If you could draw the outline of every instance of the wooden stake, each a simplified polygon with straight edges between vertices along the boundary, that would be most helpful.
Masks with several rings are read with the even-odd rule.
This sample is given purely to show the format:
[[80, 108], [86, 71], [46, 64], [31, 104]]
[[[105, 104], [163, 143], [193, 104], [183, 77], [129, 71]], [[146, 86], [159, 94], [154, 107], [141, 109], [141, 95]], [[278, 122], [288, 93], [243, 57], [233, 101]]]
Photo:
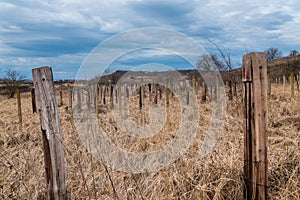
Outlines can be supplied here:
[[295, 81], [294, 76], [294, 72], [293, 70], [290, 74], [290, 78], [291, 90], [291, 100], [294, 100], [295, 99], [294, 90], [294, 83]]
[[229, 85], [229, 91], [228, 96], [229, 100], [233, 100], [232, 87], [232, 82], [230, 79], [228, 83]]
[[245, 117], [244, 122], [245, 143], [244, 150], [244, 178], [245, 182], [244, 199], [248, 200], [253, 199], [260, 200], [267, 199], [267, 189], [268, 185], [267, 170], [267, 137], [266, 133], [267, 123], [267, 61], [265, 53], [250, 53], [243, 56], [243, 66], [242, 68], [244, 88]]
[[107, 90], [106, 92], [107, 88], [108, 87], [104, 86], [103, 93], [103, 102], [104, 106], [106, 103], [106, 94]]
[[111, 105], [111, 109], [113, 109], [114, 105], [114, 88], [112, 84], [110, 87], [110, 97]]
[[63, 106], [63, 102], [62, 91], [62, 82], [60, 85], [60, 106]]
[[220, 100], [220, 79], [218, 78], [216, 78], [216, 99], [218, 103]]
[[206, 102], [207, 91], [207, 87], [205, 82], [203, 80], [202, 85], [202, 103]]
[[154, 104], [158, 104], [158, 92], [159, 88], [158, 90], [159, 85], [157, 84], [155, 84], [155, 89], [154, 87], [155, 91]]
[[36, 105], [35, 92], [33, 87], [31, 90], [32, 107], [33, 114], [34, 113], [38, 112], [37, 111]]
[[99, 108], [98, 110], [99, 96], [99, 86], [97, 82], [95, 85], [95, 101], [94, 99], [95, 106], [95, 110], [97, 118], [98, 116], [98, 112]]
[[271, 74], [267, 73], [267, 78], [268, 84], [267, 82], [268, 86], [267, 84], [268, 88], [267, 86], [267, 93], [269, 97], [271, 94], [271, 80], [270, 75]]
[[22, 114], [21, 103], [21, 99], [20, 92], [19, 88], [16, 89], [17, 99], [18, 111], [19, 125], [20, 129], [22, 129]]
[[168, 88], [166, 88], [166, 105], [168, 109], [170, 101], [169, 95], [170, 97], [170, 89]]
[[236, 98], [237, 94], [237, 84], [235, 80], [234, 82], [234, 95]]
[[139, 97], [139, 106], [142, 111], [143, 106], [143, 102], [144, 92], [144, 88], [143, 84], [140, 88]]
[[82, 92], [82, 88], [79, 87], [77, 91], [77, 107], [80, 111], [81, 109], [81, 100]]
[[69, 96], [69, 106], [71, 111], [72, 109], [73, 93], [72, 95], [73, 92], [71, 91], [73, 91], [71, 86], [68, 84]]
[[55, 91], [54, 87], [52, 69], [49, 67], [44, 67], [40, 68], [34, 69], [33, 68], [32, 73], [35, 91], [35, 95], [38, 102], [38, 106], [40, 111], [40, 117], [41, 127], [43, 139], [43, 145], [45, 166], [47, 183], [47, 195], [48, 199], [53, 200], [63, 200], [67, 199], [66, 178], [65, 172], [64, 155], [64, 147], [63, 149], [61, 130], [57, 104], [55, 95]]

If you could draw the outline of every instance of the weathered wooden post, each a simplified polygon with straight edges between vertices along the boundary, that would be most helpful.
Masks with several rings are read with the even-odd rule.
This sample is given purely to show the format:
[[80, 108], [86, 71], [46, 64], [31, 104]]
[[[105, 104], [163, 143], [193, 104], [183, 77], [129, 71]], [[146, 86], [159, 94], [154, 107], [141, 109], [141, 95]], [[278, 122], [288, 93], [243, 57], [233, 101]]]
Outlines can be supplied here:
[[236, 98], [237, 94], [237, 84], [235, 80], [234, 83], [234, 92], [233, 93], [235, 94], [233, 94]]
[[59, 89], [60, 95], [60, 106], [63, 106], [63, 100], [62, 87], [62, 82], [60, 85], [60, 91]]
[[68, 84], [69, 98], [69, 105], [71, 111], [72, 109], [73, 95], [73, 91], [72, 87]]
[[155, 91], [154, 104], [158, 104], [158, 89], [159, 85], [157, 84], [155, 84], [155, 89], [154, 87]]
[[127, 85], [125, 85], [126, 97], [127, 101], [129, 98], [129, 89]]
[[106, 96], [107, 90], [106, 92], [107, 88], [108, 87], [104, 86], [103, 91], [103, 102], [104, 106], [106, 103]]
[[149, 91], [148, 89], [149, 93], [149, 102], [153, 101], [152, 100], [152, 88], [151, 83], [148, 83], [148, 87]]
[[197, 94], [196, 85], [196, 78], [194, 74], [192, 77], [192, 87], [195, 93], [196, 94]]
[[216, 99], [218, 103], [220, 100], [220, 79], [218, 78], [216, 78], [216, 89], [215, 94], [216, 92]]
[[64, 147], [63, 149], [61, 130], [57, 103], [56, 101], [52, 70], [50, 67], [44, 67], [40, 68], [32, 69], [32, 73], [35, 91], [36, 98], [38, 102], [38, 106], [40, 111], [40, 120], [42, 133], [44, 157], [46, 174], [47, 182], [47, 195], [48, 199], [53, 200], [63, 200], [67, 199], [66, 178], [65, 172], [64, 155]]
[[142, 111], [143, 105], [144, 92], [144, 88], [143, 84], [140, 88], [139, 95], [139, 107]]
[[244, 97], [245, 109], [244, 130], [245, 136], [244, 140], [245, 144], [244, 155], [244, 179], [245, 183], [244, 198], [248, 200], [253, 199], [259, 200], [263, 199], [267, 199], [267, 189], [268, 185], [267, 170], [267, 136], [266, 132], [267, 122], [267, 61], [265, 53], [250, 53], [243, 56], [243, 61], [242, 72], [244, 87]]
[[166, 88], [166, 104], [167, 108], [169, 108], [170, 100], [170, 89], [168, 88]]
[[232, 82], [230, 79], [228, 83], [229, 85], [229, 89], [228, 96], [229, 100], [233, 100], [232, 87]]
[[190, 95], [190, 94], [188, 90], [186, 92], [186, 105], [189, 105], [190, 101], [190, 97], [189, 99]]
[[111, 109], [113, 109], [114, 105], [114, 87], [111, 83], [110, 90], [110, 99], [111, 103], [110, 101], [111, 105]]
[[206, 102], [207, 91], [207, 87], [205, 81], [203, 81], [202, 84], [202, 103]]
[[95, 106], [95, 110], [97, 118], [98, 116], [98, 112], [99, 108], [98, 110], [99, 96], [99, 86], [97, 82], [95, 85], [95, 101], [94, 99]]
[[19, 126], [21, 130], [22, 128], [22, 114], [21, 103], [21, 99], [20, 92], [19, 88], [16, 89], [17, 99], [18, 112]]
[[81, 103], [82, 89], [81, 87], [78, 87], [77, 92], [77, 107], [80, 111], [81, 109]]
[[290, 76], [291, 91], [291, 100], [295, 99], [294, 90], [294, 81], [295, 83], [294, 75], [294, 71], [291, 71]]
[[32, 107], [33, 114], [34, 113], [38, 112], [37, 111], [36, 105], [35, 92], [33, 87], [31, 90]]
[[297, 90], [299, 92], [300, 91], [299, 84], [299, 71], [298, 73], [296, 72], [295, 78]]
[[270, 73], [267, 73], [267, 95], [270, 96], [271, 94], [271, 82]]

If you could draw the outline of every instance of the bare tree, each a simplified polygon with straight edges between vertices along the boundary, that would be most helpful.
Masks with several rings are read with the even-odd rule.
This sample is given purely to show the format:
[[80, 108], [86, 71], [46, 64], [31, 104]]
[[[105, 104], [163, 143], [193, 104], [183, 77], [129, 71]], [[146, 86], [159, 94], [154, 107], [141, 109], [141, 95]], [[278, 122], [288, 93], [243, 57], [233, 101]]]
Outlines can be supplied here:
[[[210, 43], [214, 45], [217, 49], [220, 55], [221, 61], [223, 64], [222, 71], [230, 71], [238, 67], [240, 64], [237, 63], [232, 61], [232, 58], [230, 49], [227, 47], [217, 45], [216, 43], [210, 40], [209, 41]], [[234, 96], [238, 95], [237, 94], [237, 84], [238, 78], [236, 74], [237, 73], [233, 73], [229, 72], [226, 74], [228, 75], [226, 79], [229, 81], [230, 89], [230, 93], [229, 95], [231, 100], [232, 98], [232, 87], [231, 89], [232, 85], [233, 82], [234, 90]]]
[[9, 98], [13, 98], [16, 92], [16, 89], [24, 82], [26, 77], [25, 75], [20, 73], [15, 70], [9, 69], [7, 69], [3, 71], [4, 75], [2, 79], [3, 79], [4, 88], [8, 97]]
[[212, 54], [208, 55], [209, 54], [202, 54], [199, 59], [196, 64], [196, 65], [199, 70], [206, 71], [206, 72], [209, 71], [223, 70], [224, 66], [222, 62], [218, 59], [216, 55]]
[[289, 54], [289, 56], [292, 56], [299, 55], [299, 52], [296, 50], [291, 50]]
[[216, 43], [210, 40], [209, 41], [210, 43], [214, 45], [217, 49], [220, 55], [221, 61], [223, 64], [223, 71], [228, 71], [233, 69], [237, 67], [239, 64], [233, 62], [232, 59], [231, 52], [229, 48], [227, 47], [217, 45]]
[[282, 56], [282, 52], [277, 48], [270, 48], [265, 51], [267, 55], [267, 60], [269, 61], [283, 57]]

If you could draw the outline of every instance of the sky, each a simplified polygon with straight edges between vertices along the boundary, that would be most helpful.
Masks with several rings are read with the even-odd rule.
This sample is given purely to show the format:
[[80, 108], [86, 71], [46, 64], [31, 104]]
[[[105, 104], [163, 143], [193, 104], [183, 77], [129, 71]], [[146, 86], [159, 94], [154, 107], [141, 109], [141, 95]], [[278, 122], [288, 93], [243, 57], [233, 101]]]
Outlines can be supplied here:
[[[298, 0], [243, 0], [189, 0], [185, 1], [177, 0], [168, 1], [148, 0], [54, 0], [50, 1], [42, 0], [16, 0], [12, 1], [0, 0], [0, 70], [12, 69], [26, 75], [31, 80], [31, 69], [43, 66], [52, 66], [55, 80], [64, 79], [74, 79], [78, 73], [88, 62], [91, 54], [102, 52], [98, 60], [104, 60], [110, 56], [116, 57], [111, 63], [107, 63], [110, 71], [121, 69], [130, 69], [153, 62], [171, 66], [175, 69], [184, 69], [192, 66], [186, 64], [185, 56], [175, 51], [166, 50], [157, 45], [149, 49], [149, 44], [160, 38], [154, 33], [145, 31], [139, 35], [135, 30], [142, 30], [147, 27], [155, 27], [171, 31], [192, 39], [208, 53], [218, 53], [216, 48], [212, 45], [211, 41], [222, 47], [229, 49], [236, 66], [240, 66], [243, 54], [254, 51], [263, 51], [271, 47], [275, 47], [282, 51], [283, 56], [288, 56], [290, 49], [300, 51], [300, 5]], [[182, 51], [189, 51], [190, 46], [180, 40], [169, 36], [163, 30], [159, 44], [172, 43], [174, 47], [182, 44]], [[132, 42], [141, 44], [138, 49], [128, 49]], [[105, 41], [109, 41], [109, 49], [101, 50]], [[123, 38], [124, 33], [132, 33]], [[98, 66], [104, 68], [108, 66]]]

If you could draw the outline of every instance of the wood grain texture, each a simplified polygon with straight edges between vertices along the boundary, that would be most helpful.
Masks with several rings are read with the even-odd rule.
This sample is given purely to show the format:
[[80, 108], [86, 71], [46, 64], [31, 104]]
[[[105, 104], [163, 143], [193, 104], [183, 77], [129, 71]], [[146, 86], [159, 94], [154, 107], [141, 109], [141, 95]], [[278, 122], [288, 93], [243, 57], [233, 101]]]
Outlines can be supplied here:
[[56, 199], [54, 200], [63, 199], [67, 199], [66, 180], [65, 172], [64, 153], [64, 148], [63, 148], [61, 131], [60, 122], [53, 81], [53, 76], [51, 67], [43, 67], [41, 68], [33, 69], [32, 72], [36, 98], [38, 103], [38, 107], [40, 112], [40, 117], [41, 127], [43, 138], [44, 157], [46, 173], [47, 183], [47, 193], [48, 199]]
[[267, 121], [267, 90], [268, 84], [266, 53], [250, 53], [243, 56], [243, 63], [242, 74], [244, 85], [244, 100], [245, 106], [244, 131], [245, 135], [244, 166], [245, 191], [244, 195], [245, 199], [267, 199], [267, 189], [268, 185], [267, 176], [267, 137], [266, 133]]

